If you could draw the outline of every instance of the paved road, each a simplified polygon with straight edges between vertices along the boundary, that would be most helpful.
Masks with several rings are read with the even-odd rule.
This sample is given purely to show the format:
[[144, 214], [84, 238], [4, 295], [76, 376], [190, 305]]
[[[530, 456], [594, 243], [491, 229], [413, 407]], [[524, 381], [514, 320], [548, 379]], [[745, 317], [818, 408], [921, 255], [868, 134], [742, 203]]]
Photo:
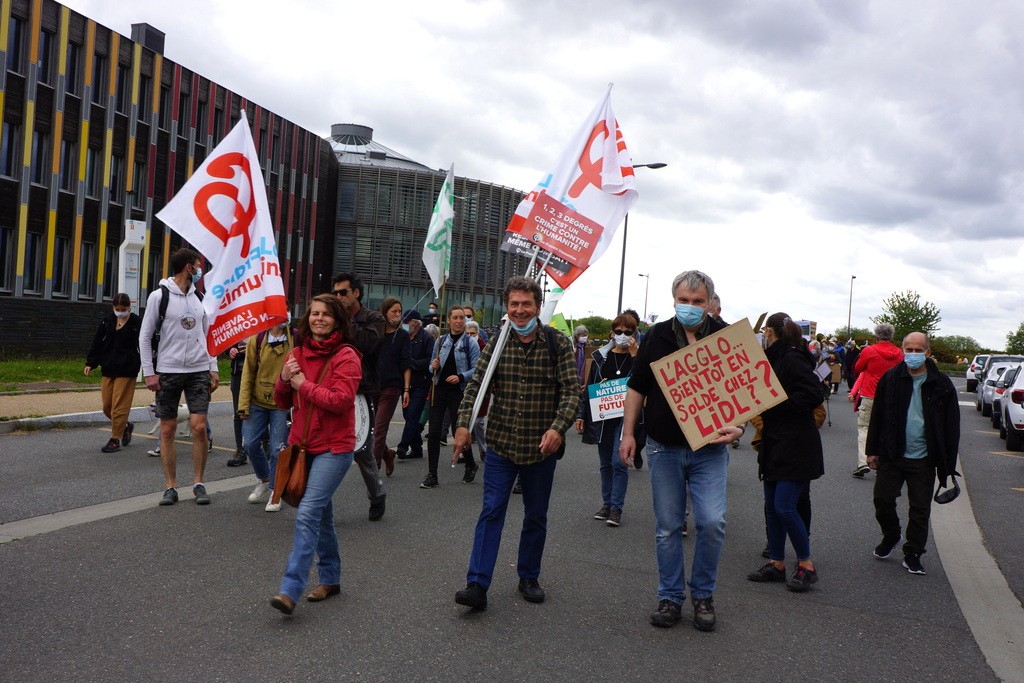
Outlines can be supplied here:
[[[871, 508], [871, 481], [851, 478], [856, 424], [846, 402], [833, 401], [832, 426], [823, 428], [827, 473], [814, 487], [813, 551], [823, 579], [806, 595], [748, 582], [744, 574], [760, 565], [764, 539], [761, 490], [750, 446], [731, 451], [728, 530], [716, 597], [720, 625], [714, 634], [699, 633], [686, 622], [671, 630], [654, 629], [646, 621], [655, 604], [656, 575], [648, 471], [633, 472], [622, 526], [614, 530], [590, 518], [599, 505], [596, 451], [573, 438], [557, 472], [542, 583], [549, 595], [545, 605], [528, 605], [516, 595], [514, 570], [519, 504], [514, 500], [487, 612], [475, 614], [453, 604], [453, 592], [462, 586], [482, 487], [457, 483], [461, 470], [443, 469], [440, 489], [419, 490], [423, 462], [399, 463], [389, 486], [388, 510], [383, 522], [369, 523], [362, 480], [353, 472], [338, 491], [335, 508], [344, 565], [342, 596], [315, 606], [302, 601], [293, 618], [284, 618], [266, 604], [277, 588], [291, 541], [293, 510], [271, 515], [244, 500], [254, 482], [222, 464], [231, 452], [218, 445], [206, 478], [217, 492], [208, 508], [185, 501], [167, 509], [155, 506], [163, 484], [157, 459], [146, 457], [145, 429], [137, 429], [136, 444], [115, 455], [100, 454], [107, 433], [95, 427], [0, 436], [0, 536], [31, 518], [37, 526], [88, 515], [104, 503], [132, 511], [0, 544], [0, 671], [4, 680], [138, 680], [168, 677], [213, 680], [599, 680], [698, 677], [704, 680], [997, 680], [971, 633], [935, 550], [924, 556], [928, 576], [910, 576], [895, 560], [879, 561], [870, 556], [879, 536]], [[996, 443], [972, 408], [964, 408], [964, 466], [984, 538], [1019, 599], [1024, 581], [1016, 520], [1020, 511], [1021, 459], [994, 455]], [[179, 482], [188, 482], [189, 458], [179, 449]], [[213, 418], [216, 434], [229, 434], [229, 418]]]

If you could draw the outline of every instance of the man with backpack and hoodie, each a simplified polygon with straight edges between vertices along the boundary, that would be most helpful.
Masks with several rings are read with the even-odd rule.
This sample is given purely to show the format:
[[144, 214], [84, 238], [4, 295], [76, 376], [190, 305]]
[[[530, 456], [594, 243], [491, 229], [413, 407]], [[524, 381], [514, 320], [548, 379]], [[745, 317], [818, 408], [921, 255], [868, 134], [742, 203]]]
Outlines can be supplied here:
[[202, 257], [192, 249], [182, 248], [171, 254], [170, 263], [173, 277], [162, 280], [159, 287], [149, 294], [140, 332], [140, 351], [146, 386], [156, 394], [155, 413], [160, 422], [160, 455], [167, 487], [159, 505], [172, 505], [177, 502], [175, 436], [179, 403], [183, 392], [190, 414], [194, 479], [193, 491], [195, 502], [200, 505], [209, 504], [210, 500], [203, 481], [208, 450], [207, 418], [210, 396], [219, 384], [217, 359], [209, 354], [206, 342], [209, 322], [196, 286], [202, 276]]
[[848, 397], [851, 402], [856, 402], [859, 397], [858, 412], [858, 464], [852, 475], [862, 479], [870, 470], [867, 460], [866, 449], [868, 431], [877, 384], [885, 373], [903, 360], [903, 351], [892, 343], [895, 330], [891, 324], [882, 323], [875, 326], [874, 333], [878, 343], [866, 347], [860, 354], [853, 369], [858, 375], [855, 390], [851, 390]]

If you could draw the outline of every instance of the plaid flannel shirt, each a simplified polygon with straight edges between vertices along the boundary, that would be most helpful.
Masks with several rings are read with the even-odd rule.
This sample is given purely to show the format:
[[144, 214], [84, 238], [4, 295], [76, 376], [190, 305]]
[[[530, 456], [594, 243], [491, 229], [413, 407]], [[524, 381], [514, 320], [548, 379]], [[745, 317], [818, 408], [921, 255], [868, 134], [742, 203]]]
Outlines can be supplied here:
[[[553, 429], [563, 436], [574, 421], [580, 398], [579, 380], [571, 341], [563, 333], [555, 332], [557, 365], [553, 369], [544, 330], [539, 328], [533, 343], [524, 346], [515, 334], [511, 334], [489, 386], [491, 400], [487, 418], [486, 439], [488, 447], [499, 455], [519, 465], [535, 464], [547, 457], [538, 450], [541, 439], [546, 430]], [[483, 375], [491, 359], [494, 344], [488, 344], [481, 354], [472, 378], [467, 385], [458, 415], [457, 426], [468, 429], [473, 405], [478, 394]]]

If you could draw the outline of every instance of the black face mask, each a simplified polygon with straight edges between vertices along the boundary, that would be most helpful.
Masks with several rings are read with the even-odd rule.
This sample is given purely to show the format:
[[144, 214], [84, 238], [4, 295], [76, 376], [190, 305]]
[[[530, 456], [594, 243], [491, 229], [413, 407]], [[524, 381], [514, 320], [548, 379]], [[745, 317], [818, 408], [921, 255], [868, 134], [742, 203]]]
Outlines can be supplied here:
[[933, 498], [936, 503], [943, 504], [949, 503], [956, 499], [960, 493], [960, 488], [956, 480], [957, 472], [954, 472], [951, 476], [951, 487], [941, 490], [941, 486], [937, 490]]

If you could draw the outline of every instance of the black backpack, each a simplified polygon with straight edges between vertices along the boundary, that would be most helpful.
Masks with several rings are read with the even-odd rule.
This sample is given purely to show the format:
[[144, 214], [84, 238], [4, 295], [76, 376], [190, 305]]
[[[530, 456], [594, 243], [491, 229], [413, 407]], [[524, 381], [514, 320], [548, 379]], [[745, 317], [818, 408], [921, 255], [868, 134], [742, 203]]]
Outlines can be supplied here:
[[[161, 299], [158, 310], [159, 316], [154, 332], [151, 338], [152, 357], [154, 372], [156, 372], [157, 365], [158, 349], [161, 336], [162, 325], [165, 319], [169, 301], [169, 289], [162, 283], [159, 287], [161, 291]], [[196, 290], [195, 293], [201, 303], [204, 297], [203, 292]]]

